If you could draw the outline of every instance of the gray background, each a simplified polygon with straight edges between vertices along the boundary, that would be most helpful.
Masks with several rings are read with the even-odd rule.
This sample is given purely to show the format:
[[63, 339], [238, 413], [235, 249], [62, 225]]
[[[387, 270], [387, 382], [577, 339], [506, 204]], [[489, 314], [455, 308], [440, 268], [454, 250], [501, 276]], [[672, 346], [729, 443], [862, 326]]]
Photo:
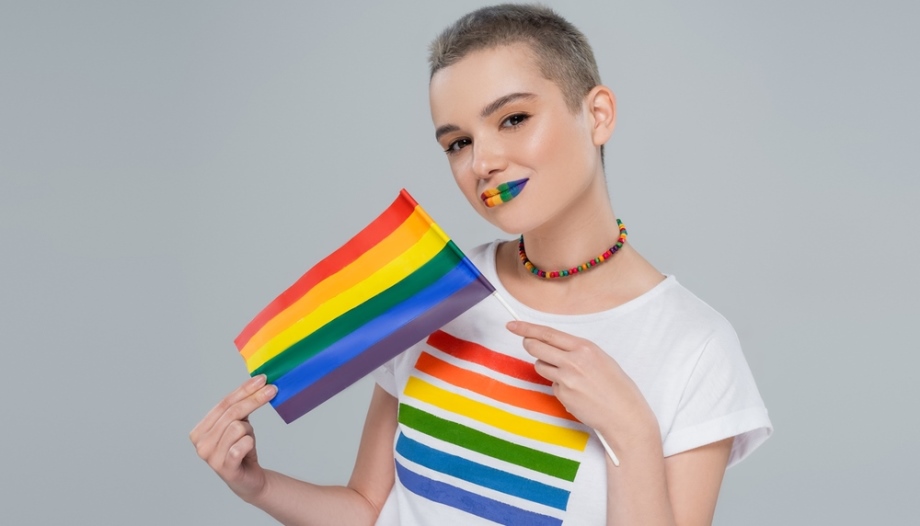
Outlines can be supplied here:
[[[267, 517], [237, 500], [195, 454], [186, 434], [211, 406], [246, 377], [231, 340], [258, 310], [316, 261], [366, 224], [406, 186], [464, 248], [500, 235], [468, 209], [434, 140], [427, 105], [426, 44], [440, 29], [480, 2], [0, 2], [0, 339], [3, 343], [0, 521], [7, 524], [271, 524]], [[606, 157], [614, 207], [630, 229], [630, 241], [664, 272], [671, 273], [734, 322], [777, 431], [750, 459], [726, 474], [716, 524], [895, 524], [918, 514], [917, 400], [918, 246], [916, 239], [918, 108], [920, 85], [916, 1], [648, 1], [551, 3], [586, 33], [594, 46], [604, 80], [619, 96], [619, 122]], [[254, 414], [263, 464], [322, 484], [347, 481], [372, 384], [366, 379], [288, 427], [269, 408]]]

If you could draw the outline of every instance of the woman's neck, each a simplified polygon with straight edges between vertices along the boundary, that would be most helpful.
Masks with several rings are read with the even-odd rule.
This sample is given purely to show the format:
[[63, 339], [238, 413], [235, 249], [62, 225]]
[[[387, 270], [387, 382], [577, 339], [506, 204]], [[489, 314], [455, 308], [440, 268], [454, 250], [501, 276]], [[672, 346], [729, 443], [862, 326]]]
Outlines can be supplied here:
[[[503, 286], [517, 299], [528, 306], [541, 311], [565, 314], [583, 314], [611, 309], [643, 294], [659, 283], [665, 277], [627, 243], [609, 259], [590, 269], [572, 276], [548, 279], [535, 276], [523, 266], [519, 258], [517, 241], [511, 241], [499, 246], [496, 258], [497, 270]], [[540, 227], [524, 234], [526, 255], [535, 266], [548, 272], [575, 267], [595, 258], [616, 243], [619, 233], [618, 225], [605, 188], [587, 192], [585, 198], [547, 221]]]
[[537, 267], [546, 271], [566, 269], [578, 266], [599, 255], [616, 243], [619, 233], [616, 217], [609, 200], [602, 176], [598, 176], [583, 194], [581, 198], [547, 220], [539, 227], [524, 234], [525, 247], [528, 259]]

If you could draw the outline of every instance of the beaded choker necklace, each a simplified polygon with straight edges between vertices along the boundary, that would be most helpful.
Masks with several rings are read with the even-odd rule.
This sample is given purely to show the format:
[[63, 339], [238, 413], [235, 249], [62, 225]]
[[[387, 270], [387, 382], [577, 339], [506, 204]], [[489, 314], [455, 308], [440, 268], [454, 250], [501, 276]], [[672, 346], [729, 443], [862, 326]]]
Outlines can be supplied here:
[[548, 272], [538, 268], [528, 259], [525, 251], [523, 234], [519, 240], [519, 256], [525, 268], [533, 274], [539, 277], [547, 279], [565, 277], [570, 276], [589, 269], [607, 260], [622, 247], [627, 238], [627, 232], [625, 227], [621, 221], [617, 219], [617, 223], [619, 227], [619, 236], [616, 244], [602, 254], [583, 264], [569, 269]]

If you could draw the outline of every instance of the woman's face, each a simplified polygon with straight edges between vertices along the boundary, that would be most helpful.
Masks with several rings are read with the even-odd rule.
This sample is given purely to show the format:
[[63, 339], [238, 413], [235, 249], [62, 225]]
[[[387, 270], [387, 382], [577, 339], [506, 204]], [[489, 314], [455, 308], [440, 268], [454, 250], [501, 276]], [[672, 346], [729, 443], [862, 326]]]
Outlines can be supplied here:
[[435, 74], [430, 83], [430, 105], [438, 142], [446, 152], [453, 175], [460, 189], [477, 212], [494, 225], [509, 233], [528, 232], [555, 218], [570, 207], [577, 206], [595, 177], [603, 177], [591, 112], [584, 103], [577, 113], [571, 112], [558, 85], [542, 76], [529, 48], [521, 43], [474, 52]]

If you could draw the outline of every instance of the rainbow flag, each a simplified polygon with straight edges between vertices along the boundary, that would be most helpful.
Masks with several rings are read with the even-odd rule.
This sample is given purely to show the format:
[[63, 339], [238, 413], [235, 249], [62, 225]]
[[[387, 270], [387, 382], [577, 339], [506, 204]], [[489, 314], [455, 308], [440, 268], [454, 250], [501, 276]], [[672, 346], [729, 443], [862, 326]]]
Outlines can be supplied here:
[[439, 328], [494, 292], [491, 284], [407, 192], [403, 189], [397, 199], [378, 217], [351, 240], [318, 263], [260, 312], [234, 341], [251, 375], [266, 374], [268, 381], [279, 388], [271, 404], [285, 421], [290, 423]]

